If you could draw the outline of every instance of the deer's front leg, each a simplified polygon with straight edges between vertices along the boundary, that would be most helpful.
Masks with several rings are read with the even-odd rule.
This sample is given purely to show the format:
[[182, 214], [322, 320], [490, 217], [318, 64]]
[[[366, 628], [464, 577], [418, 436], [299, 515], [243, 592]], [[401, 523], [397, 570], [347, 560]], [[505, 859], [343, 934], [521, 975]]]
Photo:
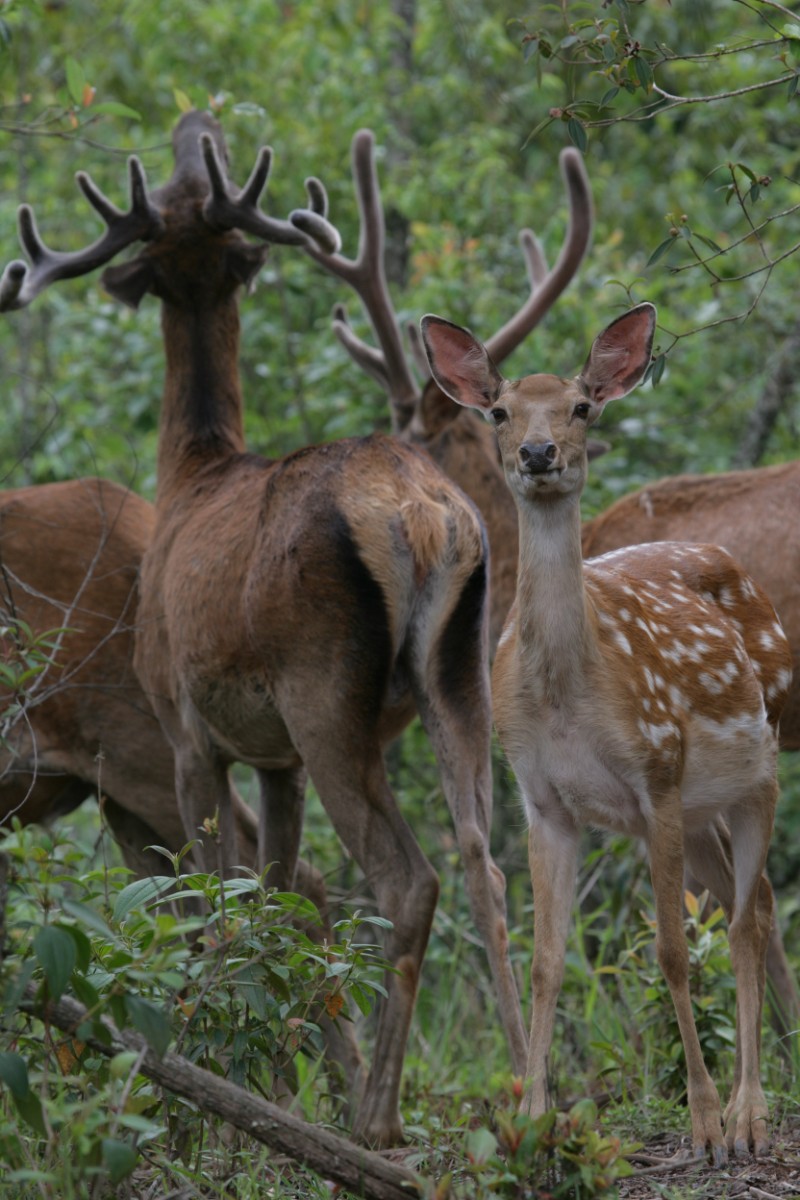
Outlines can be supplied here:
[[656, 949], [658, 960], [670, 990], [675, 1008], [687, 1066], [687, 1091], [692, 1127], [692, 1152], [694, 1157], [703, 1158], [709, 1150], [715, 1167], [727, 1162], [727, 1151], [722, 1132], [721, 1107], [717, 1090], [705, 1066], [692, 1010], [689, 986], [689, 958], [683, 922], [683, 829], [680, 799], [678, 794], [653, 801], [653, 807], [658, 807], [651, 820], [647, 840], [656, 912]]
[[534, 907], [534, 947], [531, 971], [532, 995], [531, 1027], [526, 1070], [527, 1088], [520, 1108], [537, 1117], [549, 1107], [547, 1068], [554, 1027], [556, 1006], [563, 976], [566, 942], [575, 888], [579, 834], [574, 826], [542, 819], [529, 804], [529, 857]]

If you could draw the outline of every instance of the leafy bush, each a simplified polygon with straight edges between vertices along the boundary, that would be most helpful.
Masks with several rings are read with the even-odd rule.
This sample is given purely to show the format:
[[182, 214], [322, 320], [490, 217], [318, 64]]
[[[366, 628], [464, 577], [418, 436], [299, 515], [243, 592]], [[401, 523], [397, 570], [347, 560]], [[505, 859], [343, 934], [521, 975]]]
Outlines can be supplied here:
[[[354, 913], [335, 923], [333, 943], [320, 941], [320, 914], [309, 900], [292, 893], [265, 892], [254, 873], [222, 883], [215, 875], [180, 873], [182, 855], [170, 855], [174, 874], [129, 882], [125, 868], [85, 869], [85, 852], [63, 835], [17, 826], [4, 842], [5, 862], [10, 869], [6, 957], [0, 978], [0, 995], [7, 1048], [0, 1056], [2, 1155], [23, 1200], [26, 1184], [59, 1198], [79, 1195], [87, 1180], [114, 1185], [130, 1174], [141, 1157], [163, 1164], [176, 1148], [181, 1163], [200, 1168], [213, 1133], [193, 1105], [158, 1092], [138, 1071], [141, 1056], [121, 1053], [109, 1061], [85, 1046], [88, 1033], [107, 1041], [100, 1017], [109, 1015], [119, 1028], [133, 1027], [159, 1055], [170, 1046], [210, 1070], [265, 1095], [297, 1091], [315, 1077], [314, 1116], [334, 1117], [343, 1102], [339, 1082], [331, 1071], [327, 1094], [319, 1085], [322, 1020], [346, 1019], [348, 1002], [369, 1013], [386, 966], [373, 945], [358, 940], [365, 923], [386, 924]], [[69, 1037], [19, 1011], [20, 1002], [34, 991], [39, 1004], [70, 993], [87, 1009], [86, 1021]]]

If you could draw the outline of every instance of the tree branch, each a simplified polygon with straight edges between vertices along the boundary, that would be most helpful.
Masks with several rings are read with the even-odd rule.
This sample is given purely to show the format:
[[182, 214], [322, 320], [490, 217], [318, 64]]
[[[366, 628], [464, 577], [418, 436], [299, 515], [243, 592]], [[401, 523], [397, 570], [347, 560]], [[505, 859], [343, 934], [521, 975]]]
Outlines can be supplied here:
[[[103, 1019], [108, 1042], [90, 1034], [81, 1038], [96, 1052], [109, 1058], [121, 1052], [133, 1051], [142, 1056], [140, 1072], [171, 1092], [188, 1098], [205, 1113], [213, 1113], [256, 1140], [302, 1164], [326, 1179], [332, 1180], [367, 1200], [407, 1200], [421, 1194], [421, 1180], [411, 1172], [344, 1138], [311, 1124], [192, 1063], [182, 1056], [168, 1052], [160, 1059], [136, 1033], [117, 1030], [110, 1021]], [[70, 997], [62, 996], [59, 1002], [43, 1005], [36, 1000], [37, 986], [29, 983], [20, 1005], [23, 1010], [71, 1035], [87, 1019], [87, 1010]]]

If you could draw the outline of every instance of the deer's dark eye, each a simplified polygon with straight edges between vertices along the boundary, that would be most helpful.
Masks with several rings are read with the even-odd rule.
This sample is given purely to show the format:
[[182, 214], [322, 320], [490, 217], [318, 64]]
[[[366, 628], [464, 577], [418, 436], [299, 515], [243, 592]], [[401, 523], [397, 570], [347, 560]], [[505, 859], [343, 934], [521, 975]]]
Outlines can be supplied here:
[[575, 407], [572, 415], [582, 420], [586, 420], [590, 411], [590, 404], [586, 402], [580, 402]]
[[501, 407], [494, 407], [489, 412], [489, 418], [496, 427], [508, 420], [508, 414], [506, 410]]

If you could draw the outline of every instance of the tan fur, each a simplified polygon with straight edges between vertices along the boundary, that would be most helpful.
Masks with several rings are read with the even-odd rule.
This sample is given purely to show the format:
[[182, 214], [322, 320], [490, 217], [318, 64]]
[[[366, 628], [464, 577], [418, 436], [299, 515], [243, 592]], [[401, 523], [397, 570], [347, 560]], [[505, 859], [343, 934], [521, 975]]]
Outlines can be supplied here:
[[800, 750], [800, 604], [797, 583], [800, 573], [800, 527], [795, 517], [800, 510], [800, 461], [710, 476], [678, 476], [661, 480], [622, 498], [599, 516], [583, 524], [583, 547], [585, 555], [594, 556], [626, 545], [665, 541], [714, 542], [727, 548], [768, 594], [777, 611], [791, 647], [794, 666], [793, 681], [780, 724], [781, 749]]
[[[475, 502], [485, 522], [491, 548], [489, 646], [493, 654], [515, 594], [518, 551], [517, 508], [505, 484], [492, 432], [469, 411], [456, 405], [431, 377], [420, 388], [405, 359], [397, 318], [387, 291], [383, 261], [384, 219], [370, 133], [362, 130], [353, 138], [353, 176], [361, 217], [358, 255], [351, 259], [309, 250], [315, 260], [357, 292], [365, 306], [380, 346], [380, 353], [357, 338], [347, 322], [345, 311], [339, 307], [333, 328], [357, 364], [386, 389], [393, 429], [409, 442], [424, 449], [442, 469]], [[800, 608], [795, 599], [800, 556], [796, 550], [797, 504], [771, 485], [771, 476], [759, 471], [741, 478], [748, 496], [741, 508], [728, 510], [721, 497], [726, 485], [711, 478], [709, 502], [694, 494], [686, 520], [679, 487], [669, 494], [663, 532], [642, 531], [631, 509], [611, 508], [615, 516], [601, 536], [584, 551], [589, 555], [621, 545], [653, 540], [687, 540], [719, 543], [731, 549], [768, 592], [779, 613], [793, 650], [796, 673], [781, 725], [781, 748], [800, 749]], [[549, 273], [540, 246], [529, 230], [521, 234], [531, 288], [515, 314], [486, 344], [493, 361], [498, 365], [526, 338], [576, 272], [591, 236], [592, 216], [589, 183], [582, 171], [565, 174], [570, 207], [570, 225], [555, 266]], [[800, 998], [784, 950], [779, 927], [773, 924], [768, 951], [768, 971], [774, 995], [773, 1020], [781, 1035], [787, 1033], [800, 1020]], [[416, 364], [424, 374], [428, 367], [413, 328]], [[650, 488], [637, 494], [646, 512], [650, 501]], [[786, 544], [792, 569], [784, 569], [784, 554], [774, 550]], [[603, 453], [603, 443], [594, 443], [595, 454]], [[772, 524], [771, 513], [780, 514], [779, 523]], [[586, 443], [591, 459], [593, 443]], [[717, 522], [717, 486], [720, 498]]]
[[[222, 867], [233, 871], [238, 855], [227, 767], [236, 760], [256, 767], [262, 792], [258, 861], [270, 884], [286, 888], [295, 882], [302, 825], [304, 770], [308, 771], [342, 841], [359, 862], [393, 928], [387, 933], [387, 999], [381, 1009], [373, 1061], [356, 1114], [356, 1131], [368, 1141], [382, 1145], [400, 1137], [399, 1094], [404, 1049], [439, 884], [389, 791], [381, 747], [418, 711], [435, 749], [464, 864], [473, 915], [485, 942], [515, 1069], [524, 1061], [524, 1030], [508, 954], [503, 877], [490, 857], [491, 785], [489, 689], [486, 656], [486, 547], [473, 505], [422, 454], [380, 435], [307, 448], [276, 462], [245, 453], [238, 367], [238, 292], [263, 262], [264, 248], [244, 240], [238, 225], [267, 240], [304, 240], [291, 223], [269, 222], [257, 208], [257, 186], [240, 192], [225, 179], [226, 153], [220, 127], [207, 113], [183, 116], [173, 135], [176, 163], [171, 181], [147, 198], [140, 167], [131, 167], [139, 210], [146, 211], [147, 242], [138, 257], [104, 273], [107, 290], [135, 306], [146, 292], [160, 298], [167, 364], [159, 443], [155, 533], [142, 563], [135, 668], [174, 750], [176, 792], [187, 838], [197, 838], [196, 858], [209, 869], [217, 866], [217, 849], [205, 836], [204, 821], [218, 812]], [[12, 269], [0, 284], [0, 308], [27, 303], [47, 282], [45, 247], [27, 278]], [[139, 211], [108, 234], [109, 259], [140, 221]], [[92, 269], [98, 256], [77, 254], [71, 265]], [[263, 156], [253, 177], [264, 183]], [[305, 213], [318, 229], [320, 213]]]
[[[23, 712], [13, 716], [8, 707], [12, 699], [7, 690], [0, 700], [5, 716], [4, 744], [0, 762], [0, 821], [8, 822], [13, 814], [24, 823], [46, 820], [66, 812], [91, 795], [103, 796], [105, 814], [129, 865], [141, 875], [162, 871], [163, 858], [144, 848], [156, 843], [178, 851], [186, 838], [175, 798], [173, 753], [132, 668], [138, 601], [138, 570], [156, 521], [153, 507], [127, 489], [101, 479], [86, 479], [0, 492], [0, 586], [4, 624], [24, 621], [36, 635], [63, 628], [51, 661], [31, 685]], [[235, 805], [243, 854], [255, 858], [255, 825], [248, 809], [236, 798]], [[5, 656], [15, 653], [7, 637]]]
[[[492, 682], [496, 726], [521, 788], [530, 825], [530, 860], [534, 899], [533, 1010], [527, 1072], [531, 1083], [524, 1107], [536, 1116], [547, 1107], [547, 1066], [577, 867], [579, 829], [589, 823], [643, 838], [648, 848], [656, 904], [658, 956], [674, 1000], [685, 1051], [694, 1153], [723, 1163], [728, 1151], [764, 1153], [768, 1145], [766, 1104], [759, 1077], [760, 1025], [772, 900], [764, 869], [776, 798], [777, 721], [792, 678], [789, 648], [774, 609], [760, 587], [719, 547], [672, 543], [628, 548], [582, 564], [579, 499], [585, 480], [587, 431], [607, 401], [624, 394], [640, 380], [649, 360], [655, 317], [653, 307], [642, 304], [601, 333], [578, 381], [536, 375], [509, 384], [498, 379], [490, 361], [463, 352], [470, 335], [436, 317], [423, 318], [423, 336], [436, 380], [458, 379], [454, 399], [483, 411], [494, 421], [505, 474], [520, 517], [517, 595], [495, 657]], [[720, 899], [727, 913], [737, 992], [737, 1051], [734, 1084], [721, 1135], [719, 1098], [702, 1060], [688, 990], [688, 955], [682, 925], [683, 861]]]

